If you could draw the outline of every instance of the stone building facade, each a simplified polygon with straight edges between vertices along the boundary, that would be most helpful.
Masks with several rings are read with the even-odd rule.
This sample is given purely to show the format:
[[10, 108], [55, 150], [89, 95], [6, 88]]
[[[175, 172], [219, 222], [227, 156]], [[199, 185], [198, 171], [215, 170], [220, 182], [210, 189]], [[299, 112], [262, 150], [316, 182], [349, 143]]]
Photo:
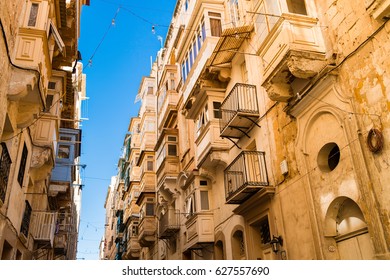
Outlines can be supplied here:
[[61, 1], [43, 0], [35, 0], [29, 1], [14, 0], [0, 2], [1, 33], [0, 38], [0, 138], [1, 142], [0, 177], [0, 259], [75, 259], [76, 255], [81, 189], [79, 156], [80, 156], [81, 132], [79, 125], [81, 102], [85, 95], [85, 77], [82, 73], [82, 65], [78, 62], [81, 58], [78, 47], [81, 7], [90, 1], [66, 0]]
[[[149, 155], [154, 161], [154, 180], [149, 173], [150, 189], [143, 189], [142, 182], [137, 203], [142, 207], [142, 200], [155, 204], [149, 211], [148, 232], [145, 228], [145, 216], [139, 215], [138, 239], [141, 250], [140, 259], [325, 259], [390, 259], [389, 182], [389, 89], [390, 83], [388, 54], [390, 3], [382, 0], [351, 1], [259, 0], [184, 0], [177, 2], [164, 46], [157, 55], [154, 71], [155, 122], [154, 155], [150, 148], [143, 150], [143, 137], [140, 138], [139, 154]], [[120, 240], [124, 245], [129, 240], [124, 233]], [[129, 183], [119, 197], [131, 189]], [[142, 169], [142, 159], [135, 164]], [[144, 111], [137, 118], [144, 119]], [[145, 243], [145, 231], [149, 237]]]

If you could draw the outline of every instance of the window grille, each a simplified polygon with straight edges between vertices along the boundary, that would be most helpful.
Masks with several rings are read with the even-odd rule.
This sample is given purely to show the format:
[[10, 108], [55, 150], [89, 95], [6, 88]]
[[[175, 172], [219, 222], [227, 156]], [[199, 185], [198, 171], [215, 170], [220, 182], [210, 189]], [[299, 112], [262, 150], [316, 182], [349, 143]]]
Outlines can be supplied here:
[[0, 198], [3, 203], [5, 200], [6, 193], [7, 189], [9, 175], [10, 171], [10, 167], [12, 162], [6, 145], [5, 143], [1, 143], [1, 148], [0, 169]]
[[30, 221], [31, 217], [32, 209], [28, 201], [25, 201], [25, 209], [22, 221], [21, 228], [21, 233], [23, 233], [26, 237], [28, 236]]
[[26, 167], [28, 152], [27, 147], [25, 142], [24, 144], [21, 159], [19, 169], [17, 180], [18, 180], [20, 186], [22, 187], [23, 185], [24, 176]]

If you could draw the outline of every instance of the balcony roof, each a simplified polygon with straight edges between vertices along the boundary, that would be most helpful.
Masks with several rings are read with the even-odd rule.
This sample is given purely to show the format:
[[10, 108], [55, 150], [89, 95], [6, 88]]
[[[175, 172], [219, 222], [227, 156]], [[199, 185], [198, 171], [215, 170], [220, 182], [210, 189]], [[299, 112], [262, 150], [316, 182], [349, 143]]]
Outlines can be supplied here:
[[251, 33], [254, 28], [254, 25], [246, 25], [248, 26], [243, 26], [225, 29], [222, 34], [211, 56], [208, 61], [207, 66], [215, 66], [230, 63], [234, 57], [244, 41], [244, 40], [249, 38]]

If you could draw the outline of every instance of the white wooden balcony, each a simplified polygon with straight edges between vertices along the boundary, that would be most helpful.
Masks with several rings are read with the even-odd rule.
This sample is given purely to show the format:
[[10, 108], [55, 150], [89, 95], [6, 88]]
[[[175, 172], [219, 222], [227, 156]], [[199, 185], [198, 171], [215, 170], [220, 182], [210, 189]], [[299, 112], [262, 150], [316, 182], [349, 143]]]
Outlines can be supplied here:
[[56, 212], [33, 212], [31, 218], [31, 224], [30, 222], [31, 229], [31, 233], [35, 241], [40, 244], [49, 244], [52, 249], [54, 242], [54, 237], [56, 232], [57, 214]]
[[202, 166], [206, 167], [209, 166], [213, 166], [221, 162], [225, 162], [225, 154], [226, 154], [230, 144], [227, 140], [220, 137], [219, 121], [215, 119], [208, 122], [200, 131], [198, 136], [195, 141], [196, 146], [196, 150], [197, 163], [198, 167]]

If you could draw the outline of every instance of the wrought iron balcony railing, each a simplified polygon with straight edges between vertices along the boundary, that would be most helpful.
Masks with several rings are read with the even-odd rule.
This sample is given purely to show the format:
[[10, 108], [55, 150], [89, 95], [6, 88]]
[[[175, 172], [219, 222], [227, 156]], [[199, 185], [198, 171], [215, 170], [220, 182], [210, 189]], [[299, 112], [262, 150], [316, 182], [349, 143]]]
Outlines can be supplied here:
[[220, 137], [233, 138], [239, 139], [244, 135], [250, 136], [247, 134], [253, 125], [257, 125], [256, 121], [259, 117], [259, 110], [258, 106], [256, 86], [248, 84], [237, 83], [232, 89], [221, 105], [220, 110], [221, 114], [220, 123]]
[[162, 215], [161, 219], [159, 223], [159, 238], [162, 239], [167, 239], [173, 236], [180, 228], [180, 217], [179, 210], [175, 209], [168, 209], [166, 213]]
[[226, 202], [230, 204], [240, 204], [264, 187], [269, 185], [264, 152], [258, 151], [242, 151], [224, 171], [225, 177], [225, 182]]

